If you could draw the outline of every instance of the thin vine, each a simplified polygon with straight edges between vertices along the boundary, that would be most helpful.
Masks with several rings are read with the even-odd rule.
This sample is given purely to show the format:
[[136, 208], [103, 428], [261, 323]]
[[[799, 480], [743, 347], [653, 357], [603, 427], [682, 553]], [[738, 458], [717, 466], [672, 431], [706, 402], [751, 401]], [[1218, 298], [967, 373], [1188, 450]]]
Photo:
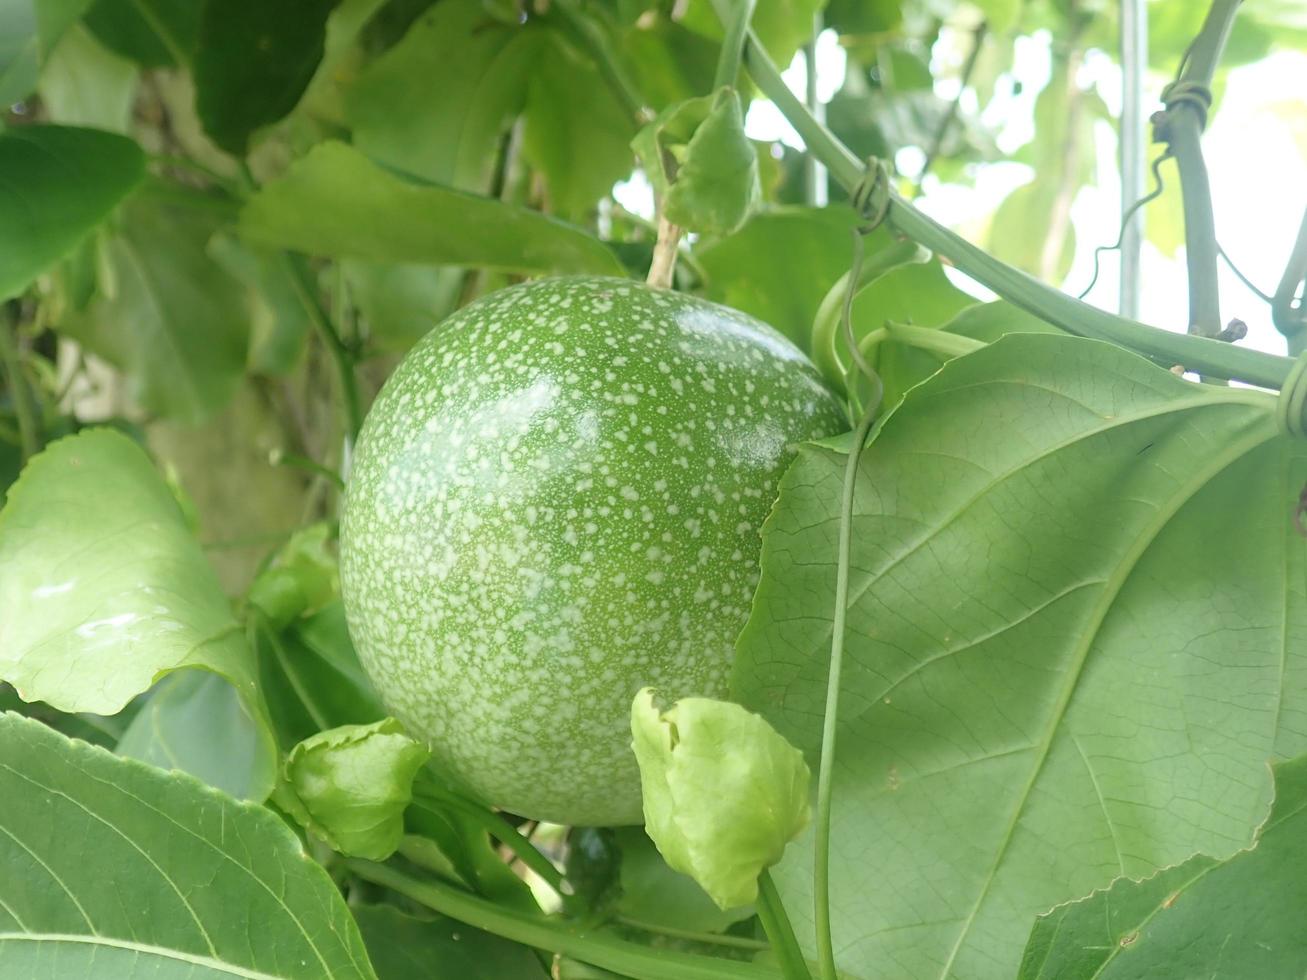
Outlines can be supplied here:
[[[1232, 379], [1267, 388], [1280, 389], [1294, 364], [1294, 359], [1240, 347], [1209, 338], [1175, 333], [1096, 309], [994, 258], [924, 214], [891, 190], [887, 221], [901, 233], [949, 259], [954, 266], [1019, 307], [1072, 334], [1107, 341], [1154, 358], [1168, 365], [1180, 364], [1211, 376]], [[850, 193], [861, 182], [866, 167], [791, 92], [752, 31], [744, 62], [755, 82], [802, 137], [809, 150], [821, 158], [836, 181]]]

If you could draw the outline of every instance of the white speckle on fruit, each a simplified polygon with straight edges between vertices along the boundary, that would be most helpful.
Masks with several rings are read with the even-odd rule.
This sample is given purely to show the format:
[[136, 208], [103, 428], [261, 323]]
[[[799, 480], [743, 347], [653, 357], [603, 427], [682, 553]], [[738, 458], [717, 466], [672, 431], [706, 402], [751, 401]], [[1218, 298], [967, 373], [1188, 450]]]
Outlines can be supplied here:
[[758, 575], [759, 531], [794, 443], [845, 429], [841, 409], [801, 354], [780, 335], [742, 314], [695, 299], [610, 278], [542, 280], [492, 294], [448, 318], [408, 355], [379, 394], [359, 441], [342, 521], [341, 576], [350, 627], [362, 661], [393, 714], [432, 746], [436, 759], [487, 801], [532, 818], [584, 825], [636, 823], [641, 819], [638, 774], [629, 747], [629, 705], [637, 689], [655, 685], [669, 698], [724, 695], [735, 638], [747, 617]]

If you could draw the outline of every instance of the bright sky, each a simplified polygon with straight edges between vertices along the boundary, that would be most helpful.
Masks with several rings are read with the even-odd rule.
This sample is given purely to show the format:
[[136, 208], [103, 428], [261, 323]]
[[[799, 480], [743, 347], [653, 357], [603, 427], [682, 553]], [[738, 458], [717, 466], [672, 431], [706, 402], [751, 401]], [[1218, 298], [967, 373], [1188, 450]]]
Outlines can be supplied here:
[[[1307, 78], [1307, 54], [1280, 51], [1259, 63], [1233, 69], [1204, 138], [1220, 244], [1262, 291], [1273, 292], [1283, 270], [1307, 201], [1307, 104], [1301, 98], [1303, 80]], [[1097, 186], [1082, 189], [1071, 210], [1079, 247], [1064, 289], [1077, 292], [1090, 280], [1094, 247], [1114, 243], [1119, 230], [1120, 194], [1114, 127], [1102, 122], [1097, 127]], [[939, 220], [979, 242], [989, 218], [1006, 194], [1029, 179], [1032, 171], [1022, 164], [1003, 162], [977, 166], [974, 186], [945, 185], [929, 177], [918, 205]], [[1020, 96], [1005, 96], [987, 108], [986, 121], [999, 124], [999, 149], [1009, 153], [1033, 136], [1033, 102], [1051, 74], [1050, 39], [1046, 34], [1018, 40], [1012, 74], [1022, 83]], [[1144, 241], [1140, 319], [1159, 326], [1182, 331], [1187, 321], [1187, 289], [1183, 247], [1172, 259]], [[1283, 354], [1283, 341], [1271, 323], [1269, 308], [1222, 263], [1219, 275], [1223, 322], [1235, 316], [1249, 324], [1248, 346]], [[844, 78], [845, 56], [833, 31], [826, 31], [818, 41], [818, 89], [823, 101], [833, 96]], [[1120, 112], [1121, 73], [1112, 59], [1100, 54], [1087, 59], [1080, 82], [1094, 85], [1113, 114]], [[801, 141], [770, 102], [753, 104], [745, 123], [751, 137], [802, 146]], [[1105, 309], [1116, 311], [1119, 267], [1114, 253], [1105, 253], [1099, 281], [1087, 300]], [[617, 198], [630, 209], [650, 216], [653, 198], [647, 183], [639, 179], [618, 187]], [[800, 55], [784, 74], [793, 91], [802, 95], [805, 69]], [[910, 148], [896, 161], [901, 172], [914, 174], [921, 163], [921, 152]], [[1151, 76], [1144, 109], [1147, 115], [1168, 78]], [[936, 84], [940, 97], [953, 98], [958, 84], [950, 79]], [[959, 285], [988, 299], [991, 294], [959, 274]]]

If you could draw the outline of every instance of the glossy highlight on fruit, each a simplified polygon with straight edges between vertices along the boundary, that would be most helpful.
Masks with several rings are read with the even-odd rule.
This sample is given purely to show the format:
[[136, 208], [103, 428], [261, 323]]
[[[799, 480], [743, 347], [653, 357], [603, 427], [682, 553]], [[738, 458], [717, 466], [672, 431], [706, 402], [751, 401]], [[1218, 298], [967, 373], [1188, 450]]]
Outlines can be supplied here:
[[725, 696], [735, 637], [745, 624], [758, 575], [760, 532], [796, 443], [847, 429], [844, 412], [801, 352], [771, 328], [725, 306], [619, 279], [584, 277], [540, 280], [491, 294], [446, 319], [405, 358], [377, 397], [360, 437], [341, 520], [341, 581], [351, 632], [366, 669], [389, 708], [444, 766], [487, 801], [533, 819], [593, 826], [641, 822], [640, 777], [630, 748], [629, 709], [636, 691], [651, 685], [669, 699]]

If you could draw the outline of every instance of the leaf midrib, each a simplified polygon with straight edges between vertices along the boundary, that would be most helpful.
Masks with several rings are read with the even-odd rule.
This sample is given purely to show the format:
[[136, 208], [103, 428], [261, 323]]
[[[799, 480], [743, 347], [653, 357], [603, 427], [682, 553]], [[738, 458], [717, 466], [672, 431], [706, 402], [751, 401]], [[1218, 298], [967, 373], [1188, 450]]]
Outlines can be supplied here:
[[0, 933], [0, 944], [7, 942], [47, 942], [110, 947], [208, 968], [247, 980], [284, 980], [284, 977], [251, 970], [218, 960], [163, 947], [109, 937], [58, 933], [10, 933]]
[[1046, 735], [1027, 782], [1015, 804], [1001, 843], [969, 914], [962, 923], [957, 940], [939, 974], [940, 980], [947, 979], [1006, 856], [1017, 826], [1046, 762], [1053, 743], [1077, 688], [1090, 652], [1112, 605], [1139, 562], [1173, 517], [1219, 474], [1278, 435], [1275, 429], [1267, 430], [1264, 418], [1256, 418], [1249, 421], [1255, 435], [1238, 442], [1217, 456], [1167, 502], [1172, 505], [1161, 511], [1137, 538], [1134, 547], [1124, 555], [1109, 577], [1066, 673], [1067, 681], [1046, 727]]

